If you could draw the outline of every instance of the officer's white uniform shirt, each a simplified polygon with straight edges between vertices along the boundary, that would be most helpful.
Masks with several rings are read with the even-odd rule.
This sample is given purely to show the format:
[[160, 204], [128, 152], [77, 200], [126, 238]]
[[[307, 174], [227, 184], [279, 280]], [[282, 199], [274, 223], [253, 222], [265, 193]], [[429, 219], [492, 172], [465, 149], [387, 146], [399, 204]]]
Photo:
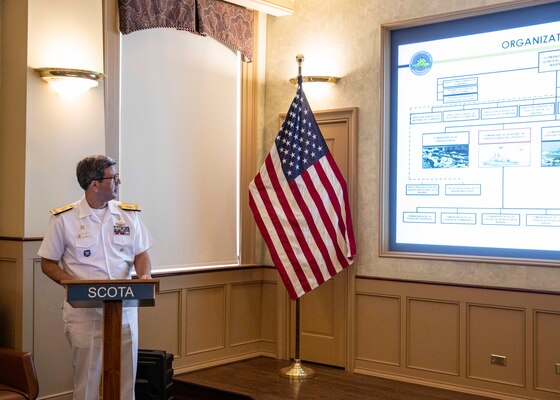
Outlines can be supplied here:
[[[113, 200], [109, 202], [105, 212], [100, 212], [101, 220], [83, 197], [67, 211], [52, 216], [43, 241], [38, 253], [40, 257], [58, 261], [66, 272], [80, 280], [105, 279], [130, 279], [135, 256], [149, 249], [153, 244], [153, 240], [136, 211], [126, 211], [119, 208], [120, 202]], [[63, 310], [63, 319], [65, 323], [65, 333], [72, 347], [74, 363], [74, 389], [73, 398], [77, 400], [97, 400], [101, 378], [102, 348], [102, 308], [73, 308], [66, 301]], [[123, 341], [121, 365], [121, 398], [134, 400], [135, 396], [134, 389], [134, 378], [136, 374], [138, 340], [137, 329], [137, 308], [123, 308]]]
[[84, 196], [82, 199], [76, 202], [71, 210], [52, 216], [43, 241], [38, 253], [41, 257], [56, 261], [60, 260], [63, 270], [80, 280], [105, 279], [130, 279], [135, 256], [149, 249], [153, 244], [153, 239], [136, 211], [126, 211], [119, 208], [120, 201], [111, 200], [108, 204], [104, 220], [102, 222], [89, 206]]

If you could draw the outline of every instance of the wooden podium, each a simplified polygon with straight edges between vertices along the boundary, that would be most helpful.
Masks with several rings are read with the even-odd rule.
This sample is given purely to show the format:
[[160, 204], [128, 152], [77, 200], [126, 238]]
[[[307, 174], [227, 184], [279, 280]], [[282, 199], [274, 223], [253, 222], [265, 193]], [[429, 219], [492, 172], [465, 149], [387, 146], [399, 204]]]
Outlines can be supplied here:
[[129, 307], [155, 306], [155, 293], [159, 286], [159, 279], [133, 280], [72, 280], [60, 282], [66, 287], [67, 295], [67, 300], [74, 308], [94, 308], [103, 307], [104, 326], [103, 331], [103, 369], [102, 376], [104, 400], [120, 400], [121, 343], [122, 339], [122, 307]]

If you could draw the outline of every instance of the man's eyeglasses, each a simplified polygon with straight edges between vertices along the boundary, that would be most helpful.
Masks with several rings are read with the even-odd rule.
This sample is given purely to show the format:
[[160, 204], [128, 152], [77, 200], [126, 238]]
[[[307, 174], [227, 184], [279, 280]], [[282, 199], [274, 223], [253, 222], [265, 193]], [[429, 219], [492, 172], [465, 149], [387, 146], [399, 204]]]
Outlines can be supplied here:
[[117, 182], [121, 179], [120, 178], [118, 173], [113, 176], [100, 178], [98, 180], [112, 179], [114, 182], [115, 183], [119, 183]]

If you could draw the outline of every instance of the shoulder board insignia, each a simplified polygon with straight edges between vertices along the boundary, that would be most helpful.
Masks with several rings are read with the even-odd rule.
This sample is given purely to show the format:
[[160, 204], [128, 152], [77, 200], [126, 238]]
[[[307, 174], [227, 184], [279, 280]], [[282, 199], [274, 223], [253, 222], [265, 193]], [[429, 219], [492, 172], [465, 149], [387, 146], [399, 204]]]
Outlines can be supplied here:
[[122, 210], [129, 211], [141, 211], [141, 206], [137, 204], [125, 203], [120, 203], [119, 206]]
[[75, 204], [71, 203], [64, 206], [63, 206], [50, 210], [50, 213], [54, 215], [57, 215], [72, 209], [75, 207]]

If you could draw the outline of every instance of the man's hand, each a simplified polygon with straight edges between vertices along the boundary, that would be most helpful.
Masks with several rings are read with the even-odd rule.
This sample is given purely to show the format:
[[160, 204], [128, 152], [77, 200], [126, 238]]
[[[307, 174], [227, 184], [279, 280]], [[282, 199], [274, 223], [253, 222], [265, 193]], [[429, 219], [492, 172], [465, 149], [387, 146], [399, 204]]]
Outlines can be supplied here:
[[151, 279], [151, 261], [147, 251], [145, 251], [135, 256], [134, 263], [135, 271], [137, 276], [141, 279]]
[[75, 277], [67, 273], [60, 268], [57, 261], [44, 258], [41, 258], [41, 266], [42, 272], [55, 282], [58, 284], [61, 284], [61, 281], [68, 280], [75, 280]]

